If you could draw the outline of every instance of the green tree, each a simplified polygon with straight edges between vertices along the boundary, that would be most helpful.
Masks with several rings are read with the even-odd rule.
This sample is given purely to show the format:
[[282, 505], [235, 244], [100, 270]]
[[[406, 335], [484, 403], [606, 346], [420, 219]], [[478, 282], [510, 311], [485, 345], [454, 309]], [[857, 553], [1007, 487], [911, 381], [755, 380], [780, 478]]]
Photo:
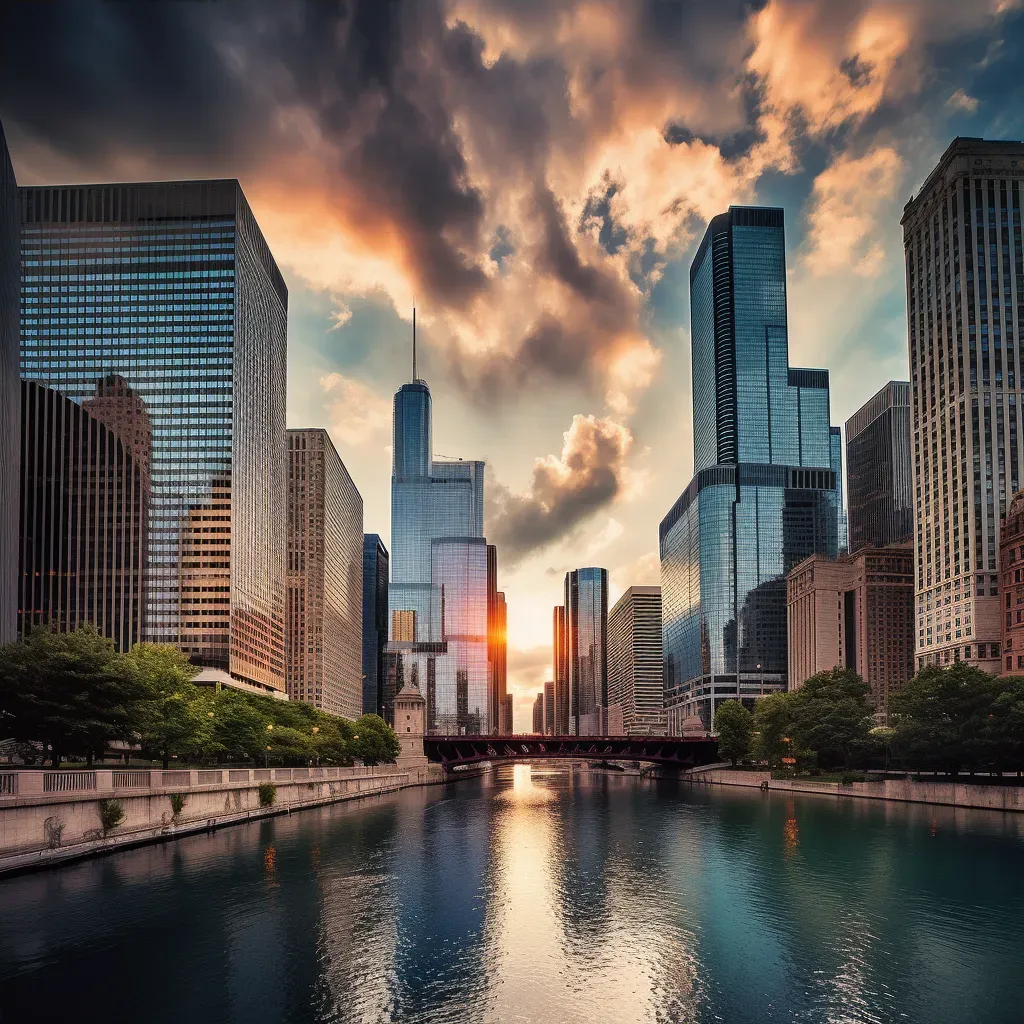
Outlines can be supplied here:
[[65, 755], [84, 755], [90, 764], [112, 739], [130, 740], [142, 721], [147, 690], [145, 684], [135, 678], [122, 657], [116, 653], [112, 641], [99, 635], [94, 626], [86, 625], [64, 634], [45, 629], [33, 630], [23, 641], [0, 648], [0, 731], [20, 741], [39, 741], [49, 746], [55, 767]]
[[992, 730], [989, 717], [1000, 689], [998, 682], [981, 670], [963, 663], [946, 667], [926, 666], [901, 690], [889, 698], [890, 723], [895, 729], [893, 745], [898, 755], [914, 762], [943, 768], [955, 774], [965, 767], [973, 765], [990, 753]]
[[365, 714], [356, 721], [353, 727], [354, 733], [352, 750], [353, 754], [367, 765], [395, 762], [400, 752], [400, 745], [394, 730], [381, 718], [374, 714]]
[[997, 689], [983, 731], [983, 743], [990, 763], [1001, 769], [1006, 765], [1020, 771], [1024, 766], [1024, 677], [1014, 676], [997, 680]]
[[211, 708], [213, 712], [213, 750], [230, 760], [262, 760], [269, 740], [267, 726], [273, 724], [259, 698], [254, 698], [249, 695], [230, 688], [223, 688], [215, 693]]
[[874, 722], [869, 700], [870, 688], [854, 671], [838, 667], [829, 671], [818, 673], [805, 681], [801, 688], [790, 695], [793, 718], [791, 728], [792, 740], [798, 750], [817, 753], [819, 762], [823, 767], [849, 766], [852, 759], [864, 755], [870, 747], [869, 734]]
[[753, 720], [751, 714], [739, 701], [730, 700], [718, 705], [714, 718], [714, 728], [718, 738], [718, 752], [721, 757], [730, 759], [734, 766], [749, 753], [753, 728]]
[[752, 752], [757, 759], [765, 761], [774, 767], [779, 765], [783, 757], [787, 756], [791, 745], [789, 741], [793, 722], [793, 693], [774, 693], [757, 699], [754, 706], [753, 719], [753, 737]]
[[183, 654], [169, 644], [137, 643], [125, 657], [125, 662], [137, 680], [145, 686], [148, 694], [144, 719], [140, 724], [140, 740], [143, 748], [154, 751], [161, 759], [165, 770], [172, 756], [192, 755], [199, 756], [211, 749], [213, 741], [213, 725], [199, 688], [192, 684], [196, 669]]

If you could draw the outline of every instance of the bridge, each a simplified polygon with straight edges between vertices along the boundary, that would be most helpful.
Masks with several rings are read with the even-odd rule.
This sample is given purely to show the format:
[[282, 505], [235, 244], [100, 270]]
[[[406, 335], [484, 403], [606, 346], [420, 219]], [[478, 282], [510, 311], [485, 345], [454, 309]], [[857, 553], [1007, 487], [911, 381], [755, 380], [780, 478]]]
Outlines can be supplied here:
[[504, 762], [542, 760], [546, 759], [636, 761], [686, 769], [717, 763], [717, 740], [705, 738], [599, 736], [553, 736], [531, 735], [499, 737], [495, 736], [448, 736], [428, 735], [423, 737], [424, 752], [429, 761], [441, 764], [447, 772], [461, 766], [485, 762]]

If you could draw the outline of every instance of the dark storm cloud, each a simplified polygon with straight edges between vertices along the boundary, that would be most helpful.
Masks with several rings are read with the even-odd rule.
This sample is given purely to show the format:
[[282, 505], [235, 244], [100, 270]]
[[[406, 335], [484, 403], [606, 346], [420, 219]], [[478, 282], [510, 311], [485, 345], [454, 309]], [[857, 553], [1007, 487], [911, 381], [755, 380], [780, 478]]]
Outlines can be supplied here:
[[525, 493], [516, 494], [494, 481], [488, 482], [487, 537], [498, 545], [505, 563], [514, 566], [525, 556], [571, 534], [591, 516], [618, 496], [622, 491], [626, 459], [632, 443], [630, 431], [613, 421], [576, 415], [564, 438], [564, 446], [560, 457], [551, 456], [536, 462], [530, 487]]

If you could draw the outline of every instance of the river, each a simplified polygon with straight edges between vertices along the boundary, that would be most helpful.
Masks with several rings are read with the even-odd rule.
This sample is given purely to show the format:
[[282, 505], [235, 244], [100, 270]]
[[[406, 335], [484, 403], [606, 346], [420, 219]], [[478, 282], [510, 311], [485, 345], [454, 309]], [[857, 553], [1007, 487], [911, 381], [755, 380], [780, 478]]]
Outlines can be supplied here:
[[1024, 816], [810, 796], [798, 797], [526, 765], [502, 768], [480, 778], [302, 812], [0, 881], [0, 1021], [285, 1024], [331, 1022], [565, 1022], [889, 1022], [1017, 1024], [1024, 1018]]

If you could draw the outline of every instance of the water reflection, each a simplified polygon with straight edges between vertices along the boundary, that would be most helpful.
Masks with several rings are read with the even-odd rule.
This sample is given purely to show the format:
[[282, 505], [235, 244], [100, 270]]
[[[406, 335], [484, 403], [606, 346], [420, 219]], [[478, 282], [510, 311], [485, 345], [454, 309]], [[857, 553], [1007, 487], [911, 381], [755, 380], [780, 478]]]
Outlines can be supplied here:
[[1024, 816], [693, 788], [592, 772], [520, 765], [478, 779], [311, 811], [0, 882], [0, 1020], [281, 1022], [452, 1022], [757, 1021], [1016, 1021]]

